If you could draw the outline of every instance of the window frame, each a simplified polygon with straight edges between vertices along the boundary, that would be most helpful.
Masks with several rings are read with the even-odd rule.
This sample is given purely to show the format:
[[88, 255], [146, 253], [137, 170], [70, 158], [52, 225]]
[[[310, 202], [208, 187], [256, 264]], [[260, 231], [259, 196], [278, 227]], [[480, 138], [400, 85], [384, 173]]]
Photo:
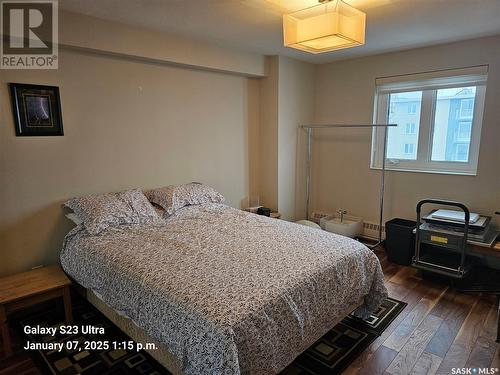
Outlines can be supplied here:
[[[406, 76], [398, 76], [395, 82], [384, 84], [376, 85], [374, 105], [374, 123], [381, 124], [387, 124], [389, 116], [389, 98], [391, 93], [418, 91], [422, 91], [422, 97], [420, 119], [420, 123], [418, 127], [418, 141], [415, 146], [417, 150], [416, 160], [398, 159], [386, 159], [385, 166], [386, 170], [432, 173], [448, 174], [477, 175], [477, 171], [482, 123], [484, 108], [487, 79], [487, 66], [478, 74], [470, 74], [469, 68], [461, 69], [460, 74], [456, 74], [452, 71], [438, 72], [438, 77], [429, 77], [429, 73], [417, 74]], [[471, 130], [468, 157], [468, 162], [458, 161], [432, 161], [432, 150], [436, 105], [437, 90], [446, 88], [463, 87], [470, 87], [475, 85], [476, 89], [472, 118], [467, 118], [471, 124]], [[389, 128], [374, 127], [372, 135], [371, 169], [382, 169], [382, 154], [385, 131], [389, 132]], [[477, 73], [477, 67], [470, 69]], [[425, 75], [425, 79], [419, 79], [421, 75]], [[400, 127], [406, 124], [399, 124]]]

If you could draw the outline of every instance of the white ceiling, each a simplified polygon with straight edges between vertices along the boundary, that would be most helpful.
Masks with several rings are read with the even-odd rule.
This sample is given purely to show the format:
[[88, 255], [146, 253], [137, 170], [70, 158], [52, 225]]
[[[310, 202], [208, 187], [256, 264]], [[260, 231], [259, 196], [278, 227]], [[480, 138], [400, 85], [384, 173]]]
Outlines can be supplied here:
[[317, 4], [317, 0], [83, 0], [61, 0], [60, 5], [63, 9], [92, 16], [156, 30], [175, 33], [230, 47], [258, 53], [283, 55], [315, 63], [323, 63], [337, 60], [437, 44], [489, 35], [500, 34], [500, 0], [344, 0], [367, 13], [366, 43], [364, 46], [315, 55], [284, 47], [282, 41], [282, 14]]

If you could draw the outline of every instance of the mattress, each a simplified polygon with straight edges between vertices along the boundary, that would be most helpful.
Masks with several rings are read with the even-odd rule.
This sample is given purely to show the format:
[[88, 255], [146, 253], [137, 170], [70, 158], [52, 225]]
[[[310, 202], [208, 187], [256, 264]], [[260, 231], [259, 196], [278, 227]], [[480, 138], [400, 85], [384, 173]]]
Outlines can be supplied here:
[[343, 317], [349, 307], [362, 303], [356, 314], [364, 317], [376, 309], [387, 294], [380, 265], [375, 255], [363, 245], [351, 239], [316, 229], [252, 214], [219, 203], [185, 207], [170, 217], [161, 226], [127, 225], [110, 228], [96, 236], [90, 235], [79, 225], [66, 236], [61, 254], [61, 263], [65, 271], [80, 284], [98, 294], [108, 306], [126, 315], [145, 332], [164, 346], [176, 358], [184, 374], [265, 374], [278, 373]]

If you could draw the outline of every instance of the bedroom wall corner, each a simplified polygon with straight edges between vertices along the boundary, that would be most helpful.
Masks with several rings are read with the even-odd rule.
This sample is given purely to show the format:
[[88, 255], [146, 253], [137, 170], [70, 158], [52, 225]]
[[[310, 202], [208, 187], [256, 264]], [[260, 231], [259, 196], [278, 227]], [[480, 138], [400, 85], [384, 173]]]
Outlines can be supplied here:
[[266, 206], [274, 210], [278, 209], [278, 104], [279, 56], [266, 56], [266, 62], [265, 67], [266, 77], [259, 79], [260, 101], [260, 117], [258, 149], [259, 181], [259, 204]]
[[261, 168], [260, 163], [260, 151], [259, 147], [260, 141], [261, 102], [260, 91], [261, 79], [253, 78], [248, 78], [248, 153], [248, 187], [249, 191], [248, 195], [241, 203], [241, 207], [248, 207], [260, 196], [260, 172]]
[[260, 204], [279, 211], [285, 220], [294, 220], [305, 217], [305, 153], [303, 131], [299, 130], [298, 126], [303, 123], [312, 121], [314, 104], [315, 65], [293, 59], [280, 56], [266, 56], [266, 77], [260, 79], [260, 122], [258, 139], [259, 161], [259, 192]]
[[279, 104], [278, 139], [278, 210], [284, 219], [293, 221], [306, 218], [305, 207], [306, 143], [305, 131], [298, 126], [312, 122], [313, 118], [314, 103], [315, 65], [308, 63], [284, 57], [279, 57]]

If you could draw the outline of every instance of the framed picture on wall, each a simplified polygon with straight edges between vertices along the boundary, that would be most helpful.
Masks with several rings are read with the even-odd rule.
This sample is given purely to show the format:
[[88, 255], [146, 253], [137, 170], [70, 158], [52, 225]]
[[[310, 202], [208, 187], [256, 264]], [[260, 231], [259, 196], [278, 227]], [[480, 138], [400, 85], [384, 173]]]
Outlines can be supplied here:
[[45, 86], [29, 84], [9, 83], [15, 123], [16, 136], [64, 136], [59, 92], [59, 88], [54, 86]]

